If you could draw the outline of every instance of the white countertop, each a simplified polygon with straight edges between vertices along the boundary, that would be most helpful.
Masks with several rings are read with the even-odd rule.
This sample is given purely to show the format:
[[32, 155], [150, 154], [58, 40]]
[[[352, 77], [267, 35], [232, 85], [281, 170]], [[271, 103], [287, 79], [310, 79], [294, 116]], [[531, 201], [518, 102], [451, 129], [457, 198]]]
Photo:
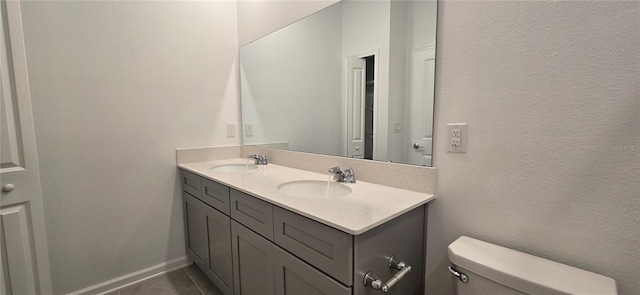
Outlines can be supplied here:
[[[247, 159], [233, 159], [183, 164], [179, 164], [178, 167], [226, 185], [230, 187], [340, 230], [353, 235], [358, 235], [424, 204], [434, 199], [434, 195], [365, 182], [359, 180], [355, 183], [343, 183], [353, 190], [349, 195], [342, 197], [329, 197], [325, 199], [312, 199], [289, 196], [278, 190], [279, 185], [286, 182], [300, 180], [313, 180], [328, 181], [329, 173], [323, 174], [272, 164], [261, 166], [257, 169], [247, 172], [221, 172], [210, 170], [212, 166], [231, 164], [247, 164]], [[359, 171], [355, 171], [356, 179]]]

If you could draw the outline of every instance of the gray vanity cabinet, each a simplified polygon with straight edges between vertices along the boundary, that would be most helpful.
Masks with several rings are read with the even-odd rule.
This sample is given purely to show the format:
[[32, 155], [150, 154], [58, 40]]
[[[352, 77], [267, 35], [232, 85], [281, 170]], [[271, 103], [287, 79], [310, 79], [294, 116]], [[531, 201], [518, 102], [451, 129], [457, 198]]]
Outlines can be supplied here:
[[370, 273], [384, 283], [400, 272], [390, 267], [390, 258], [395, 257], [411, 266], [411, 271], [389, 290], [388, 294], [401, 295], [421, 294], [423, 289], [426, 218], [426, 205], [411, 210], [359, 235], [352, 235], [241, 192], [183, 170], [183, 198], [187, 251], [189, 255], [225, 295], [372, 295], [383, 293], [363, 284], [365, 274]]
[[[183, 200], [183, 208], [185, 223], [186, 245], [188, 255], [203, 271], [225, 295], [233, 295], [233, 278], [231, 236], [231, 221], [230, 217], [218, 211], [203, 201], [207, 196], [203, 194], [211, 184], [206, 179], [194, 180], [194, 176], [200, 178], [196, 175], [183, 170], [183, 190], [182, 194]], [[203, 185], [196, 189], [197, 182]], [[226, 195], [228, 200], [228, 187], [225, 187], [227, 191]], [[189, 191], [198, 195], [190, 195]]]

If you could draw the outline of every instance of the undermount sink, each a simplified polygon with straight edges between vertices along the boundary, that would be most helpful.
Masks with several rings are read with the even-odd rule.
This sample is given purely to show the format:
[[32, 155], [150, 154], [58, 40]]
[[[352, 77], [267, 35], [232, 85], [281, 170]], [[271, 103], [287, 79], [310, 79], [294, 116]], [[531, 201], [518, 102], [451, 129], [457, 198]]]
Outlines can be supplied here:
[[223, 165], [219, 165], [210, 167], [211, 171], [226, 172], [244, 172], [254, 170], [258, 168], [258, 166], [254, 164], [227, 164]]
[[345, 185], [340, 183], [316, 180], [302, 180], [300, 181], [293, 181], [284, 183], [278, 186], [278, 190], [287, 195], [300, 198], [321, 199], [332, 197], [343, 197], [349, 195], [352, 190]]

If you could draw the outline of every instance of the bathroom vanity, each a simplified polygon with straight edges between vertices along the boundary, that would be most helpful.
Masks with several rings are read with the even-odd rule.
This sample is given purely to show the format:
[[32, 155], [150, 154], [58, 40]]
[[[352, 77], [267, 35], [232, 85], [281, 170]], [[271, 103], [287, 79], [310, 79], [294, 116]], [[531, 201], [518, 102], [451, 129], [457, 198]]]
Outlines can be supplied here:
[[[348, 184], [349, 194], [345, 196], [326, 195], [320, 198], [309, 198], [284, 194], [278, 187], [293, 180], [326, 180], [327, 175], [271, 164], [251, 169], [211, 169], [226, 165], [247, 163], [243, 158], [230, 160], [180, 164], [187, 252], [189, 256], [206, 274], [224, 294], [358, 294], [377, 294], [383, 292], [372, 288], [371, 284], [380, 289], [386, 288], [384, 284], [394, 276], [403, 277], [389, 287], [388, 294], [421, 294], [423, 289], [425, 241], [427, 203], [433, 199], [434, 195], [363, 182]], [[367, 274], [371, 277], [366, 287], [364, 282]]]

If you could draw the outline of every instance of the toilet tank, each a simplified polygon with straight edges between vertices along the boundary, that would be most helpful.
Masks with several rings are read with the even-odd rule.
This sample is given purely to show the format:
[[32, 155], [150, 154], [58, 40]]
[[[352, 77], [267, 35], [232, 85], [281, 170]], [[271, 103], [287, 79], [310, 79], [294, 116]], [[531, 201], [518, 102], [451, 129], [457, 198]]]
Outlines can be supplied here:
[[466, 275], [468, 279], [466, 283], [456, 277], [455, 289], [457, 295], [508, 294], [617, 294], [616, 283], [613, 279], [594, 273], [542, 258], [464, 236], [462, 236], [448, 246], [448, 252], [449, 258], [453, 264], [451, 271]]

